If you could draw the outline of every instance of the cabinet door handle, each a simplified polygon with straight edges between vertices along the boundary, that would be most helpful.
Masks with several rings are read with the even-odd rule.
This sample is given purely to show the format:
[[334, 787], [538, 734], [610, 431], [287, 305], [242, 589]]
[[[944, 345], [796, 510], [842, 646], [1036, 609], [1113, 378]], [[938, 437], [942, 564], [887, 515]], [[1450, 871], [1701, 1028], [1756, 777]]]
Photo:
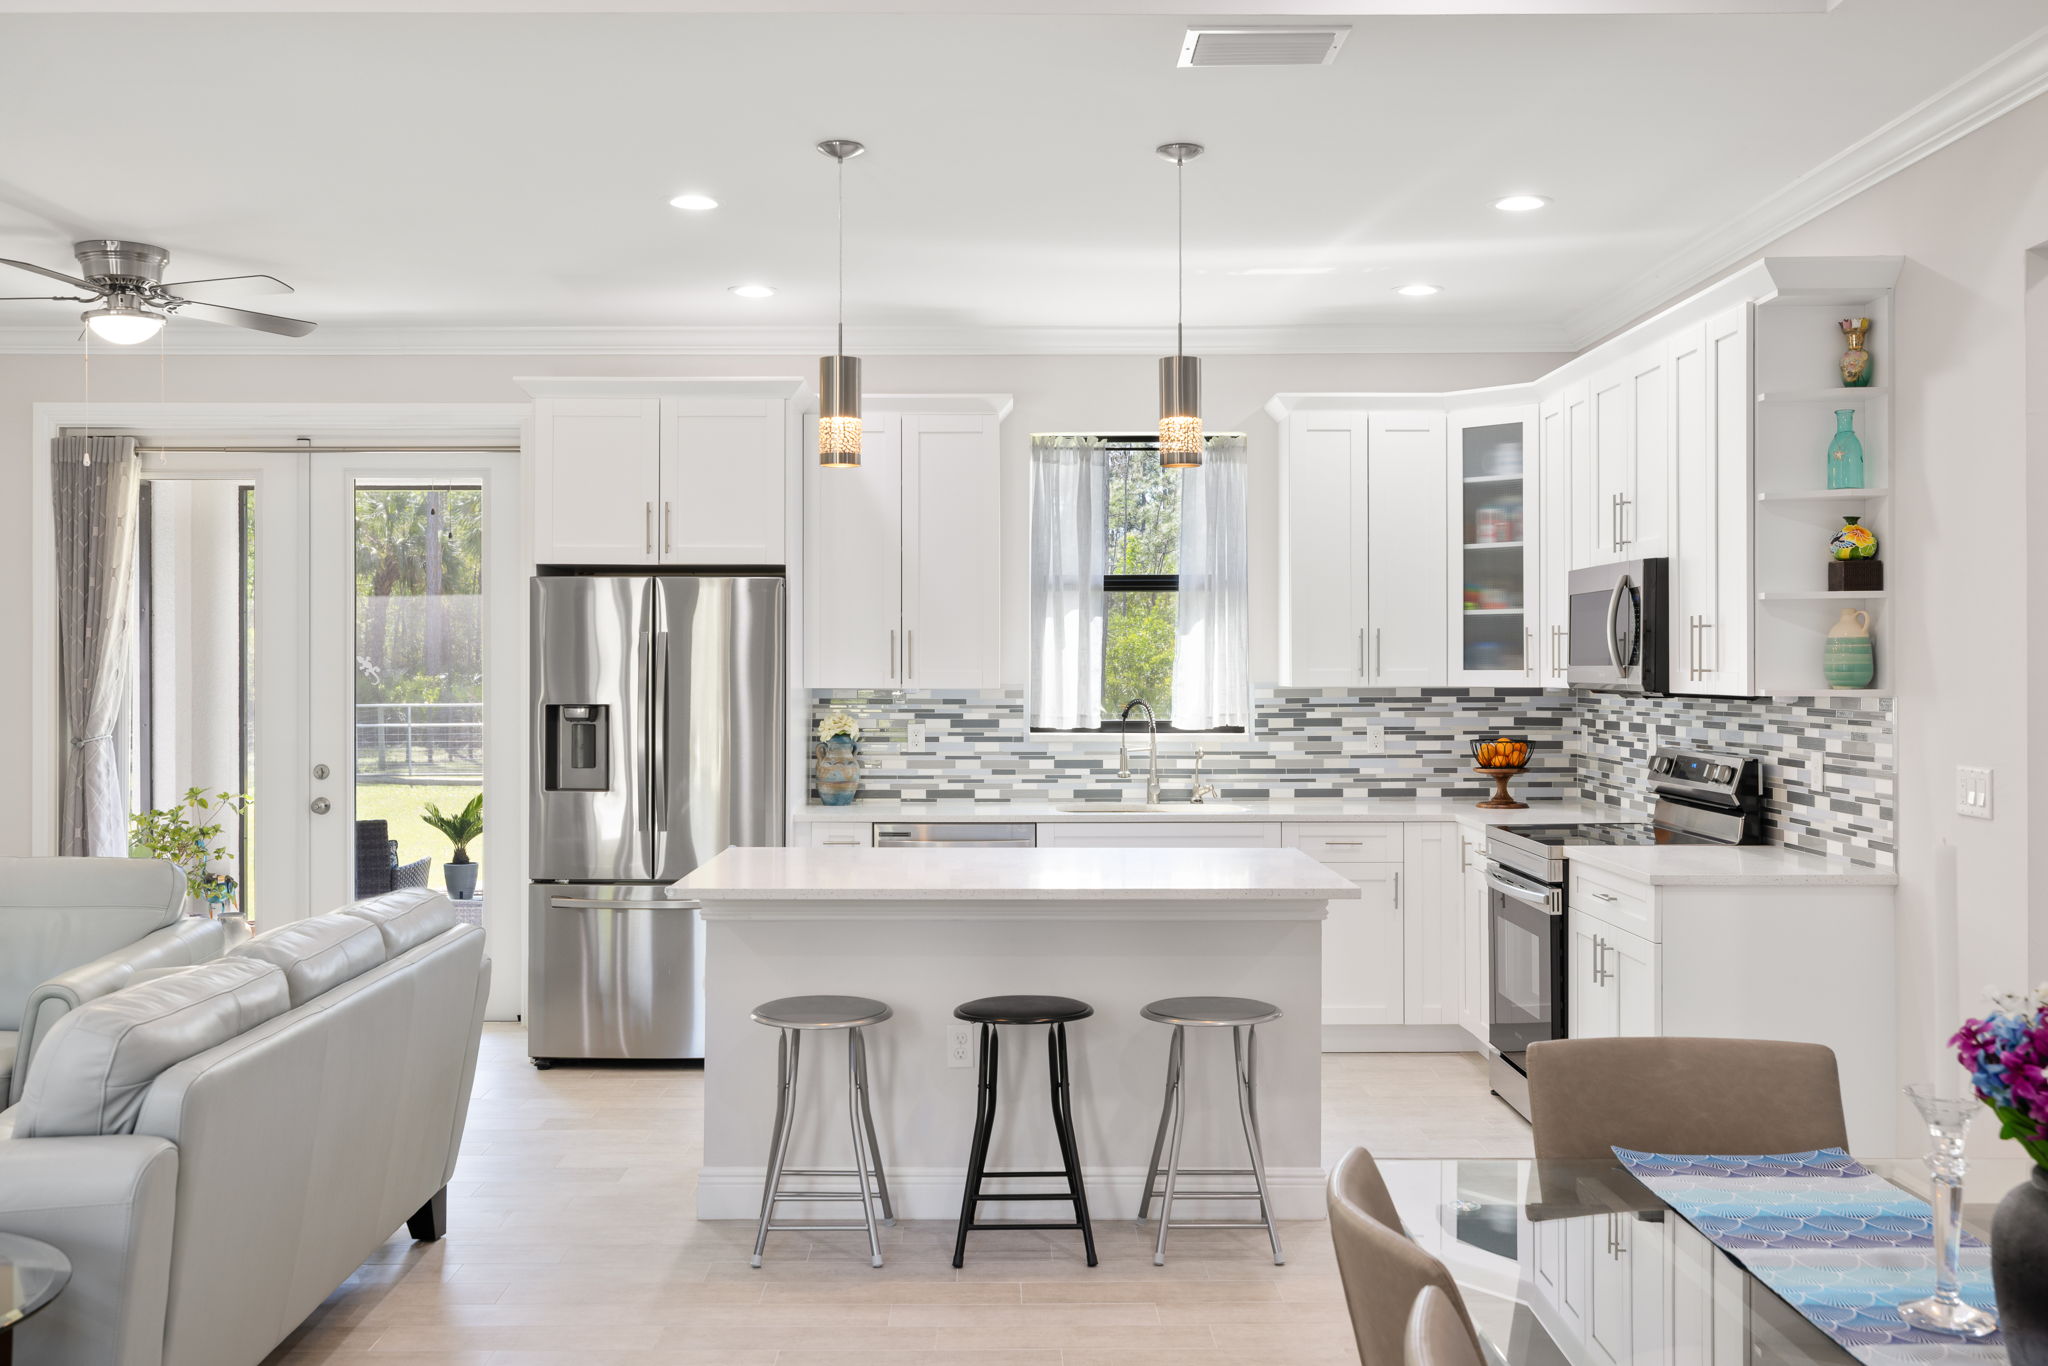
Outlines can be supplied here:
[[1375, 627], [1373, 631], [1373, 676], [1375, 681], [1384, 675], [1381, 628]]
[[1393, 908], [1398, 911], [1402, 908], [1402, 873], [1398, 869], [1393, 872]]
[[652, 555], [654, 551], [654, 515], [652, 500], [645, 503], [644, 538], [645, 553]]
[[914, 662], [914, 631], [906, 628], [905, 633], [905, 656], [904, 673], [906, 682], [910, 681], [915, 677]]
[[1533, 627], [1525, 626], [1525, 665], [1524, 672], [1526, 677], [1535, 677], [1536, 667], [1533, 652]]
[[672, 503], [665, 499], [662, 504], [662, 547], [664, 555], [672, 552]]
[[888, 634], [888, 661], [889, 677], [893, 682], [897, 677], [897, 656], [896, 631], [892, 628]]
[[1624, 549], [1633, 543], [1633, 537], [1630, 533], [1629, 524], [1629, 513], [1633, 506], [1633, 500], [1625, 495], [1618, 494], [1617, 520], [1618, 548]]
[[1706, 654], [1707, 632], [1713, 629], [1714, 623], [1703, 615], [1699, 619], [1699, 677], [1704, 680], [1718, 669], [1718, 660], [1713, 660]]
[[1358, 638], [1358, 673], [1361, 678], [1365, 678], [1367, 674], [1366, 634], [1365, 628], [1360, 627], [1357, 634]]

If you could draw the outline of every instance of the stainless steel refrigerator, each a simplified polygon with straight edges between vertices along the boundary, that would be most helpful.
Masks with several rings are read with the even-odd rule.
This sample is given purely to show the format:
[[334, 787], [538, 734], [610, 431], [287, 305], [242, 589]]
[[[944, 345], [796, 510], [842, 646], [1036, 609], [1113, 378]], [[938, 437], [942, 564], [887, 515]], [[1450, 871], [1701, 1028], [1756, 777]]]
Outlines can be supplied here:
[[729, 845], [782, 845], [785, 831], [785, 585], [779, 576], [591, 573], [537, 575], [531, 584], [533, 711], [527, 1026], [530, 1055], [540, 1067], [559, 1059], [686, 1059], [703, 1057], [703, 929], [696, 903], [668, 895], [671, 884]]

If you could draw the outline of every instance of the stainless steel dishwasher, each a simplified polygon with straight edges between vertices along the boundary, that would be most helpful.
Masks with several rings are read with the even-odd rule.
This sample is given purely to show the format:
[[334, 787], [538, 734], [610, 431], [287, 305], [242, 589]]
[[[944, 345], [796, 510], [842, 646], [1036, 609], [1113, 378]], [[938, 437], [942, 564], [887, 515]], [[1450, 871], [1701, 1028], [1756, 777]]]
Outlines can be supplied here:
[[1032, 824], [911, 824], [876, 824], [873, 828], [873, 844], [879, 848], [915, 848], [938, 849], [1012, 847], [1036, 847], [1036, 827]]

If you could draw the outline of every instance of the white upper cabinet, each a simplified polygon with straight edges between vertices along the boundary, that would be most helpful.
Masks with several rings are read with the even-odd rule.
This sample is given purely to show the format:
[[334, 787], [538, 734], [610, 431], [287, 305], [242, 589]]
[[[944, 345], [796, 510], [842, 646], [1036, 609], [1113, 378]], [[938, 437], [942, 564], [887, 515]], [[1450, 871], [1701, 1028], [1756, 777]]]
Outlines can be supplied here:
[[701, 566], [783, 566], [786, 562], [787, 467], [790, 444], [784, 401], [735, 397], [670, 397], [662, 399], [660, 554], [662, 563]]
[[1366, 623], [1368, 596], [1368, 563], [1363, 533], [1368, 521], [1366, 454], [1369, 418], [1363, 413], [1298, 412], [1289, 416], [1282, 470], [1282, 564], [1281, 683], [1310, 687], [1356, 686], [1365, 683], [1367, 668]]
[[1445, 678], [1446, 646], [1443, 614], [1437, 609], [1444, 599], [1445, 491], [1445, 418], [1440, 412], [1373, 413], [1368, 421], [1366, 548], [1368, 586], [1366, 619], [1369, 632], [1368, 682], [1374, 686], [1428, 686]]
[[901, 422], [894, 414], [864, 415], [861, 466], [825, 468], [807, 460], [805, 478], [805, 683], [812, 688], [901, 688], [902, 483]]
[[1669, 678], [1674, 692], [1741, 696], [1753, 693], [1751, 554], [1752, 504], [1750, 457], [1751, 386], [1748, 311], [1746, 304], [1680, 331], [1670, 342], [1668, 368], [1673, 492]]
[[904, 637], [903, 675], [910, 687], [988, 689], [1000, 685], [1000, 524], [997, 419], [992, 416], [911, 414], [902, 419], [902, 614]]
[[1593, 480], [1592, 547], [1586, 562], [1591, 564], [1667, 556], [1670, 476], [1666, 346], [1661, 342], [1629, 355], [1591, 380], [1591, 440]]
[[852, 468], [807, 467], [805, 508], [806, 624], [805, 686], [822, 689], [985, 688], [1000, 686], [1001, 659], [999, 423], [1008, 401], [976, 413], [869, 412], [864, 419], [862, 465]]
[[1443, 617], [1444, 553], [1448, 532], [1444, 479], [1445, 425], [1441, 412], [1302, 412], [1287, 414], [1282, 465], [1282, 580], [1281, 683], [1297, 686], [1424, 686], [1445, 681], [1447, 665]]
[[532, 496], [535, 559], [544, 564], [607, 565], [651, 565], [657, 563], [660, 475], [661, 407], [659, 398], [570, 397], [538, 401], [533, 425]]
[[535, 396], [531, 459], [534, 556], [537, 563], [565, 565], [717, 566], [782, 567], [788, 563], [789, 467], [794, 455], [791, 403], [803, 386], [796, 380], [544, 378], [517, 381]]
[[1452, 412], [1450, 416], [1451, 588], [1451, 676], [1455, 683], [1537, 685], [1536, 629], [1538, 598], [1540, 487], [1537, 466], [1537, 410], [1516, 407]]
[[1532, 619], [1536, 627], [1536, 680], [1544, 687], [1567, 687], [1569, 620], [1569, 573], [1572, 567], [1575, 528], [1570, 420], [1573, 414], [1563, 393], [1550, 395], [1540, 406], [1537, 427], [1537, 573], [1536, 610]]

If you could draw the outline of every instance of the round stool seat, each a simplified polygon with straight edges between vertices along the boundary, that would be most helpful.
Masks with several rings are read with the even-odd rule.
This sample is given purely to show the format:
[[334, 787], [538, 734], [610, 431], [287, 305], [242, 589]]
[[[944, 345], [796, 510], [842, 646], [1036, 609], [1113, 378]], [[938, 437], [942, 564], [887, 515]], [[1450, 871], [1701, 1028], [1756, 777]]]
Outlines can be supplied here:
[[1273, 1004], [1255, 999], [1220, 996], [1188, 996], [1155, 1001], [1142, 1008], [1141, 1014], [1145, 1019], [1177, 1026], [1241, 1027], [1267, 1023], [1282, 1017], [1283, 1012]]
[[977, 999], [959, 1005], [953, 1014], [960, 1020], [989, 1024], [1056, 1024], [1087, 1018], [1093, 1014], [1093, 1006], [1072, 998], [1048, 995], [1005, 995]]
[[782, 998], [762, 1004], [752, 1012], [752, 1019], [759, 1024], [786, 1029], [811, 1029], [824, 1030], [857, 1028], [878, 1024], [892, 1017], [892, 1008], [885, 1003], [869, 998], [841, 995], [807, 995]]

